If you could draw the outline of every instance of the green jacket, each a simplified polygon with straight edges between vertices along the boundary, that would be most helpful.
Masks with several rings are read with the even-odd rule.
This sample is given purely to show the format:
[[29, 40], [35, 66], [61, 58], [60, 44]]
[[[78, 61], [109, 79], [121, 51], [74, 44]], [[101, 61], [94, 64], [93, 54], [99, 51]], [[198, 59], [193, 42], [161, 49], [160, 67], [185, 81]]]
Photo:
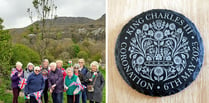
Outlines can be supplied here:
[[[66, 90], [67, 95], [74, 95], [73, 93], [74, 91], [78, 86], [72, 85], [73, 86], [69, 86], [71, 83], [76, 82], [77, 82], [77, 78], [79, 78], [77, 76], [73, 74], [73, 75], [70, 79], [69, 76], [66, 76], [65, 79], [65, 84], [68, 88], [67, 92]], [[75, 95], [80, 94], [80, 91], [76, 94]]]

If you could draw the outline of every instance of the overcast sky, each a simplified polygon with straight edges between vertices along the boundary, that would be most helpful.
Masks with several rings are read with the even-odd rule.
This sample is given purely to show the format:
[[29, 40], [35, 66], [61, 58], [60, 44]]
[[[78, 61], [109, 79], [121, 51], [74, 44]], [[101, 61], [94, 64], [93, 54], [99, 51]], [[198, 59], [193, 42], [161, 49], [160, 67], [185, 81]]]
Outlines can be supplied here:
[[[58, 16], [77, 17], [87, 17], [93, 19], [97, 19], [102, 16], [105, 12], [105, 0], [55, 0], [56, 5], [58, 6], [57, 10], [57, 14]], [[0, 0], [0, 16], [4, 21], [3, 25], [4, 25], [6, 29], [13, 28], [21, 28], [31, 24], [31, 22], [28, 16], [27, 9], [28, 8], [32, 8], [33, 10], [32, 1], [34, 0]]]

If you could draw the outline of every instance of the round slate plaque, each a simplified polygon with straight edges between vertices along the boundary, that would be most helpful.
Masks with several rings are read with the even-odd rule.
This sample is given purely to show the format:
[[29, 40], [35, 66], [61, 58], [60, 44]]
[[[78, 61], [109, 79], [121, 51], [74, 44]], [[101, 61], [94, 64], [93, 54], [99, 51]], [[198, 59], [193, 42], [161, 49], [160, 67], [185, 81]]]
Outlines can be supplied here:
[[156, 10], [151, 10], [138, 15], [129, 21], [124, 27], [118, 37], [116, 44], [115, 53], [115, 57], [118, 69], [120, 73], [123, 78], [130, 86], [138, 91], [147, 95], [154, 96], [166, 96], [177, 93], [187, 87], [197, 76], [201, 68], [203, 60], [204, 52], [202, 40], [198, 31], [194, 24], [187, 18], [181, 14], [170, 10], [154, 9]]

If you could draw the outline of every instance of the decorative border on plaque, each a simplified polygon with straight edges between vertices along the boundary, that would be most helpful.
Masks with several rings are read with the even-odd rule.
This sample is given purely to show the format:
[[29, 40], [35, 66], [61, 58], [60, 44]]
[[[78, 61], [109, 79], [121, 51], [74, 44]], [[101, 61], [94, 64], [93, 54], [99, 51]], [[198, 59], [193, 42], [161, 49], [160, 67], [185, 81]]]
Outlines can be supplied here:
[[154, 96], [165, 96], [173, 94], [178, 92], [182, 90], [188, 86], [197, 76], [199, 72], [202, 65], [204, 53], [203, 45], [201, 37], [197, 29], [193, 23], [189, 19], [182, 15], [176, 12], [169, 10], [155, 9], [143, 13], [135, 17], [125, 25], [118, 37], [115, 50], [115, 57], [118, 69], [120, 73], [123, 78], [130, 86], [138, 91], [147, 95]]

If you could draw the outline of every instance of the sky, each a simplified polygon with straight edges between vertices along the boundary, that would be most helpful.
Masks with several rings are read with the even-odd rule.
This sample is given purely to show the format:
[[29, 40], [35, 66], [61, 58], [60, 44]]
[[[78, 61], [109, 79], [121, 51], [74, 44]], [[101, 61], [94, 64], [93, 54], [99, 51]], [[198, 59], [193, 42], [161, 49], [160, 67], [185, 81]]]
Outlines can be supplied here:
[[[57, 13], [58, 17], [64, 17], [62, 16], [69, 17], [87, 17], [93, 19], [97, 19], [101, 17], [105, 12], [105, 0], [55, 0], [55, 4], [57, 5]], [[31, 24], [31, 21], [27, 12], [27, 9], [30, 8], [35, 12], [32, 3], [33, 0], [0, 0], [0, 19], [1, 17], [4, 21], [3, 24], [5, 28], [5, 29], [16, 28], [20, 28], [25, 27], [30, 24]], [[34, 19], [34, 21], [36, 20], [38, 19]]]

